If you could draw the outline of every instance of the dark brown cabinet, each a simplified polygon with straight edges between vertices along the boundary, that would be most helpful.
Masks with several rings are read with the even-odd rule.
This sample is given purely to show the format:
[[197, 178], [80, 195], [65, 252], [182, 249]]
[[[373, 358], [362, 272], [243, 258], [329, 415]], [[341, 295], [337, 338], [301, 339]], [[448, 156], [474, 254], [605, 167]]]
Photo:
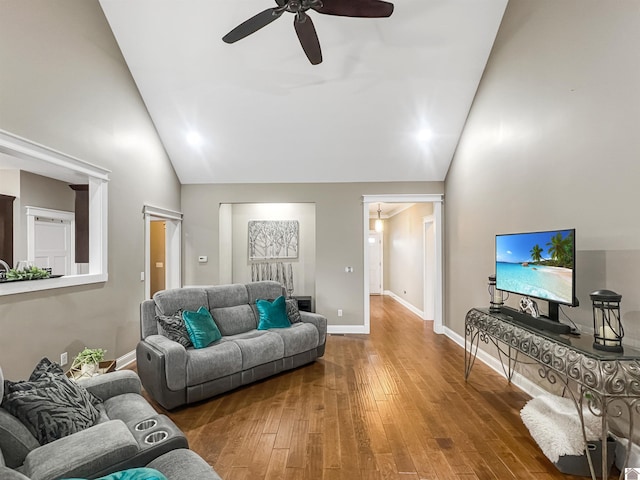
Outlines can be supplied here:
[[83, 184], [68, 186], [75, 191], [75, 263], [89, 263], [89, 196], [88, 185]]
[[0, 194], [0, 259], [4, 260], [11, 268], [14, 264], [13, 253], [13, 204], [16, 196]]

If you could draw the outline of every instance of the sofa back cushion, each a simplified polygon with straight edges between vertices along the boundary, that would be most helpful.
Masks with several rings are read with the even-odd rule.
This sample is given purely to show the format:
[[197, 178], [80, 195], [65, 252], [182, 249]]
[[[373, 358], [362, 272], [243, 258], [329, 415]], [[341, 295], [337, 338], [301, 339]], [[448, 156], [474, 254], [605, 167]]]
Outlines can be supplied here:
[[187, 310], [196, 311], [202, 306], [209, 307], [207, 294], [203, 288], [187, 287], [189, 288], [181, 288], [159, 291], [153, 295], [153, 300], [155, 301], [157, 312], [163, 315], [173, 315], [179, 310]]
[[215, 322], [223, 336], [234, 335], [252, 330], [257, 328], [257, 320], [251, 307], [247, 304], [233, 306], [220, 308], [215, 308], [211, 309], [211, 313]]
[[229, 285], [223, 285], [207, 287], [206, 290], [208, 300], [208, 304], [210, 309], [236, 306], [250, 303], [246, 286], [242, 284], [231, 284]]
[[248, 293], [248, 304], [255, 304], [258, 299], [265, 299], [272, 300], [277, 298], [282, 295], [285, 295], [285, 291], [283, 287], [280, 283], [273, 281], [262, 281], [246, 284], [246, 288]]

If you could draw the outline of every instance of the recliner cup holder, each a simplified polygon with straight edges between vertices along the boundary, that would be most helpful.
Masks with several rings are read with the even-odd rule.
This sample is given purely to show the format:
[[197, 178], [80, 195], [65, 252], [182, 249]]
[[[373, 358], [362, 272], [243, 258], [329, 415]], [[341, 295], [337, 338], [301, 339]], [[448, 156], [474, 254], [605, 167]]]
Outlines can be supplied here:
[[151, 419], [144, 420], [135, 425], [134, 429], [139, 432], [142, 431], [147, 430], [156, 426], [158, 423], [156, 419], [150, 418]]
[[163, 441], [168, 438], [169, 434], [167, 431], [163, 430], [157, 430], [159, 431], [152, 432], [145, 436], [144, 441], [147, 444], [151, 445], [159, 443]]

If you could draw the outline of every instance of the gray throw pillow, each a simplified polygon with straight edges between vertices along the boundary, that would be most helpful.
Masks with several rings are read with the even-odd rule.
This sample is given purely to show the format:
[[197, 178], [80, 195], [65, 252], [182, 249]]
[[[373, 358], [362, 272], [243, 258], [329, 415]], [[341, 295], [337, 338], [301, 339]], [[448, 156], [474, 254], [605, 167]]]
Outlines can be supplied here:
[[182, 310], [178, 310], [175, 314], [170, 316], [160, 315], [156, 316], [160, 334], [182, 345], [186, 348], [192, 347], [193, 344], [189, 335], [184, 321], [182, 317]]
[[4, 380], [4, 397], [1, 405], [10, 413], [21, 421], [37, 439], [41, 445], [88, 428], [96, 423], [100, 415], [94, 405], [101, 402], [83, 387], [66, 377], [59, 365], [54, 364], [45, 358], [38, 365], [28, 381], [21, 381], [15, 382]]
[[298, 323], [302, 321], [298, 306], [297, 299], [286, 299], [286, 310], [287, 316], [291, 324]]

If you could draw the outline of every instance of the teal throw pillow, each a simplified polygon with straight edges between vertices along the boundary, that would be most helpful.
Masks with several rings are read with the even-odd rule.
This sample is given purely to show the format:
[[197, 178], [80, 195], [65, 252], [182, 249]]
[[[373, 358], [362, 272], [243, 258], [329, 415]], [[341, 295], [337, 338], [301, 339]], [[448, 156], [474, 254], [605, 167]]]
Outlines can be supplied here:
[[182, 314], [185, 325], [191, 341], [196, 349], [203, 348], [215, 341], [219, 340], [222, 336], [209, 311], [206, 307], [202, 306], [196, 312], [184, 310]]
[[256, 305], [259, 315], [258, 330], [267, 330], [273, 328], [287, 328], [291, 326], [291, 324], [287, 316], [285, 296], [280, 296], [271, 302], [261, 299], [257, 300]]
[[[135, 468], [113, 473], [95, 480], [168, 480], [165, 476], [157, 470], [149, 468]], [[68, 480], [84, 480], [77, 478], [69, 478]]]

